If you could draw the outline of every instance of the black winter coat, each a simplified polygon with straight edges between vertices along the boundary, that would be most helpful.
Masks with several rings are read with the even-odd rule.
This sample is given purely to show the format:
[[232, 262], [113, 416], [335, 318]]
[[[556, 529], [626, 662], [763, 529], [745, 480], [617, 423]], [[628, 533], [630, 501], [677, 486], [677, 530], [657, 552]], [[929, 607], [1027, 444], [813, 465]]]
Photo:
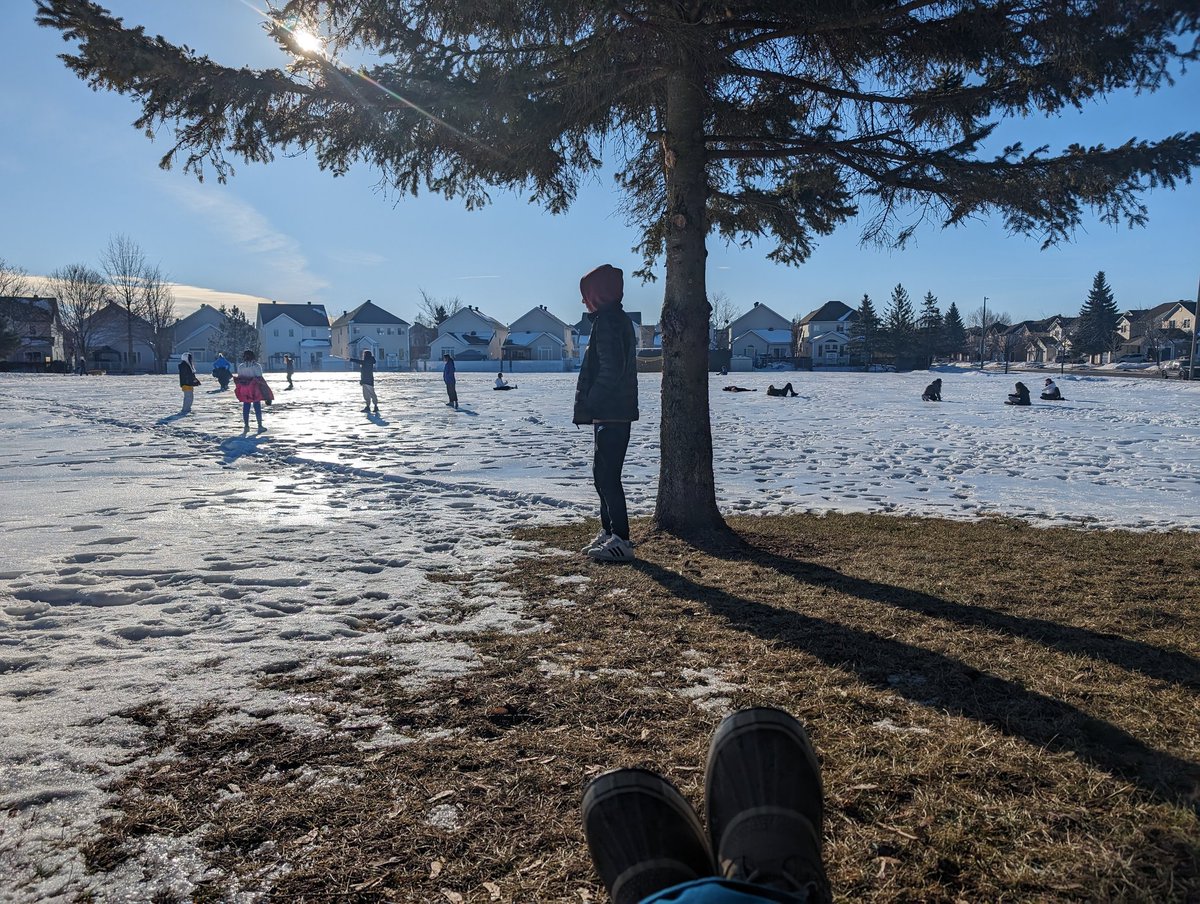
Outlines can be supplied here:
[[578, 377], [573, 416], [574, 424], [589, 424], [595, 421], [635, 421], [639, 419], [637, 391], [636, 346], [631, 322], [620, 304], [615, 303], [590, 316], [592, 329]]
[[185, 359], [180, 361], [178, 368], [179, 380], [181, 388], [199, 385], [200, 381], [196, 377], [195, 373], [191, 365]]
[[374, 386], [374, 375], [375, 363], [374, 359], [363, 358], [359, 361], [358, 359], [350, 359], [357, 361], [360, 365], [360, 385]]

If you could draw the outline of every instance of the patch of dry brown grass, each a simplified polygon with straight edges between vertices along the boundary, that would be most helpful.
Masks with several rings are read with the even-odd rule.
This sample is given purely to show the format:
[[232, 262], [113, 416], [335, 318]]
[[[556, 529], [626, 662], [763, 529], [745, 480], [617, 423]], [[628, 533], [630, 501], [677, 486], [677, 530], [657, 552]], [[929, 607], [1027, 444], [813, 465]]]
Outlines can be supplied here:
[[[763, 703], [784, 706], [808, 724], [823, 763], [828, 800], [827, 861], [838, 898], [871, 901], [1093, 900], [1189, 901], [1200, 898], [1200, 566], [1195, 535], [1037, 530], [1007, 520], [966, 523], [872, 516], [736, 519], [739, 538], [692, 545], [670, 537], [646, 537], [636, 566], [605, 566], [558, 556], [528, 558], [506, 578], [521, 588], [547, 632], [472, 637], [483, 663], [473, 674], [413, 689], [408, 674], [386, 668], [350, 677], [337, 671], [267, 680], [323, 701], [327, 732], [314, 741], [271, 724], [221, 730], [211, 709], [188, 721], [149, 706], [136, 713], [156, 749], [174, 750], [176, 758], [135, 770], [115, 788], [122, 810], [88, 846], [92, 869], [112, 868], [140, 835], [200, 833], [205, 854], [224, 875], [201, 886], [197, 899], [218, 901], [238, 881], [242, 889], [269, 888], [271, 900], [572, 901], [600, 899], [578, 828], [577, 804], [587, 777], [603, 769], [636, 764], [663, 771], [699, 804], [705, 744], [724, 709]], [[377, 715], [413, 742], [376, 748], [352, 711]], [[568, 550], [580, 545], [595, 528], [589, 525], [522, 534]], [[729, 682], [713, 709], [696, 705], [697, 688], [711, 681]]]

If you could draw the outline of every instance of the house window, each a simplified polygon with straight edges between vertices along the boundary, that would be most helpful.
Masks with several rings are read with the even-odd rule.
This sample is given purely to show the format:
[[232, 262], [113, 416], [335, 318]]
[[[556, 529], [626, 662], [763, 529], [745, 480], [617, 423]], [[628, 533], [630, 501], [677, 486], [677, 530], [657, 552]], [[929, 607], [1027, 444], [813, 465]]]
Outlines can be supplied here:
[[389, 327], [387, 329], [387, 335], [393, 335], [393, 328]]
[[377, 335], [384, 335], [384, 331], [382, 327], [377, 327]]
[[449, 355], [453, 356], [454, 350], [452, 347], [442, 347], [440, 354], [442, 356]]
[[274, 337], [279, 337], [279, 330], [275, 328], [274, 333], [273, 332]]
[[839, 333], [844, 333], [845, 331], [845, 325], [840, 323], [837, 327], [836, 331]]
[[1175, 320], [1170, 320], [1168, 323], [1168, 328], [1173, 329], [1175, 328], [1176, 324]]
[[294, 338], [294, 331], [293, 329], [289, 329], [288, 334], [290, 338]]

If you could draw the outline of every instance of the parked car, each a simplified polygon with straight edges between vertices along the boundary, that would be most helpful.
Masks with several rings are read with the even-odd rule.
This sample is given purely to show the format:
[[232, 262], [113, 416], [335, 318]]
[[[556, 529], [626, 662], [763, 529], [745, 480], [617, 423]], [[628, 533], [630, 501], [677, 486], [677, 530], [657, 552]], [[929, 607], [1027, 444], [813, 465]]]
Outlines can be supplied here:
[[1122, 355], [1117, 359], [1116, 363], [1145, 363], [1145, 356], [1137, 354]]

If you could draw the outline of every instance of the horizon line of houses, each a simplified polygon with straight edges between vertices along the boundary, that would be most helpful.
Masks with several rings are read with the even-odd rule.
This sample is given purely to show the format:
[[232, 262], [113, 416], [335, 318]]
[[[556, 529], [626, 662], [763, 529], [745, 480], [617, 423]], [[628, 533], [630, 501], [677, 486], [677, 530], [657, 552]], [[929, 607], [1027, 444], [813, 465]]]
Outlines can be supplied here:
[[[539, 362], [544, 366], [576, 367], [587, 347], [591, 323], [586, 315], [570, 325], [539, 304], [507, 325], [471, 305], [460, 308], [435, 327], [411, 323], [368, 300], [332, 319], [323, 304], [270, 302], [258, 304], [254, 324], [258, 336], [260, 359], [268, 369], [282, 369], [289, 354], [299, 370], [320, 370], [339, 360], [354, 360], [370, 349], [381, 368], [405, 370], [449, 354], [458, 361]], [[112, 301], [91, 318], [86, 356], [70, 348], [54, 297], [0, 297], [0, 317], [15, 325], [22, 342], [7, 358], [8, 365], [36, 367], [85, 356], [87, 369], [126, 372], [161, 370], [169, 360], [190, 352], [199, 367], [207, 367], [219, 352], [237, 356], [241, 350], [216, 348], [226, 315], [207, 304], [175, 322], [168, 340], [155, 342], [151, 325]], [[840, 301], [830, 300], [798, 319], [788, 319], [760, 301], [721, 329], [710, 323], [710, 349], [727, 351], [731, 358], [757, 366], [770, 361], [790, 361], [811, 366], [846, 366], [857, 360], [853, 327], [860, 312]], [[987, 359], [1044, 363], [1073, 358], [1073, 336], [1079, 317], [1055, 316], [991, 326], [981, 339], [978, 327], [965, 330], [969, 341], [952, 356], [971, 361], [981, 352]], [[1122, 357], [1155, 355], [1159, 360], [1189, 356], [1196, 315], [1195, 302], [1177, 301], [1121, 312], [1111, 352], [1093, 357], [1099, 364]], [[643, 324], [641, 312], [627, 311], [640, 356], [661, 355], [661, 326]]]

